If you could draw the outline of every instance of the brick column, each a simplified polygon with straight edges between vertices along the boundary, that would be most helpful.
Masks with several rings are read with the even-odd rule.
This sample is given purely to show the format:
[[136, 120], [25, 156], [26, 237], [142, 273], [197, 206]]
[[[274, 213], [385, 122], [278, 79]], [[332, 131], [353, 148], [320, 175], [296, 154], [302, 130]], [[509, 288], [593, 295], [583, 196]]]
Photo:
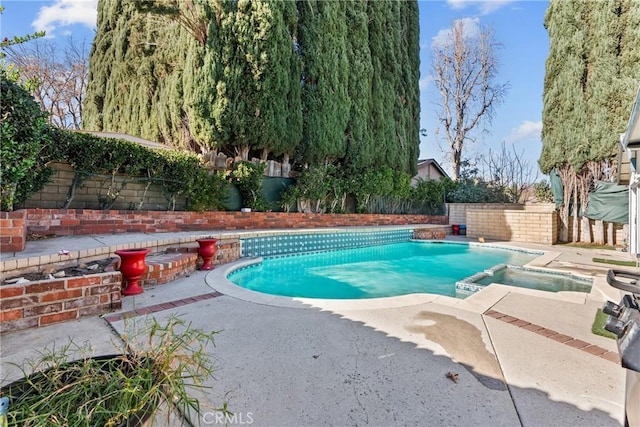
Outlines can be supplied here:
[[25, 247], [27, 228], [26, 226], [27, 210], [22, 209], [11, 212], [0, 212], [0, 252], [16, 252], [23, 251]]

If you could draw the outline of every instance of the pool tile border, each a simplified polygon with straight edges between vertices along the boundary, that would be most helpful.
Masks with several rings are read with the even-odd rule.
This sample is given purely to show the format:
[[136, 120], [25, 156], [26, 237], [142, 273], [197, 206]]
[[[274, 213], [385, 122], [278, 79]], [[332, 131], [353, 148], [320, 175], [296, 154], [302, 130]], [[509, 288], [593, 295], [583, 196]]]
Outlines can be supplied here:
[[136, 309], [118, 313], [111, 314], [103, 316], [103, 319], [110, 323], [158, 312], [171, 309], [198, 302], [223, 296], [220, 292], [212, 292], [195, 296], [166, 302], [154, 305], [136, 308]]
[[620, 359], [617, 352], [613, 352], [596, 345], [587, 342], [558, 332], [530, 322], [491, 309], [483, 313], [487, 316], [529, 331], [563, 344], [609, 361], [613, 363], [620, 364]]

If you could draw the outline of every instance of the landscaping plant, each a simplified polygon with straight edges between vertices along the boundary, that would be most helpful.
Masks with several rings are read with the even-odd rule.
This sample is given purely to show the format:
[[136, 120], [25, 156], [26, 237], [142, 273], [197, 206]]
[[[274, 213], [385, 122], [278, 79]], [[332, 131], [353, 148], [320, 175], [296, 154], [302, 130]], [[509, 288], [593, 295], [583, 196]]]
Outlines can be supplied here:
[[71, 342], [60, 349], [44, 350], [37, 359], [27, 361], [21, 368], [25, 378], [2, 388], [2, 395], [10, 398], [8, 417], [9, 425], [26, 426], [112, 426], [133, 425], [153, 416], [161, 405], [166, 405], [169, 411], [180, 417], [188, 413], [200, 414], [199, 401], [189, 395], [189, 390], [205, 388], [204, 381], [212, 375], [213, 365], [209, 353], [216, 332], [204, 332], [179, 318], [172, 315], [164, 325], [154, 319], [131, 338], [123, 337], [123, 354], [110, 357], [85, 358], [72, 362], [72, 356], [82, 349]]

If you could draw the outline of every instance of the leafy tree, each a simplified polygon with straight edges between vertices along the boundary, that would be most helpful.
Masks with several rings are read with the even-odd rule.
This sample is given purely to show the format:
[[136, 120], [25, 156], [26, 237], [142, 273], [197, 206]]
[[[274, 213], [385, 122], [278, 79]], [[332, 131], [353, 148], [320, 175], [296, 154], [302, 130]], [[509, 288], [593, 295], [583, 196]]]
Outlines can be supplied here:
[[551, 187], [548, 181], [544, 180], [538, 182], [533, 185], [534, 193], [535, 197], [538, 202], [547, 203], [553, 203], [554, 197]]
[[[0, 41], [0, 58], [4, 58], [6, 55], [5, 49], [12, 46], [17, 45], [36, 39], [46, 36], [46, 31], [39, 31], [21, 36], [14, 36], [11, 38], [6, 37]], [[0, 6], [0, 14], [4, 13], [4, 6]]]
[[26, 90], [8, 78], [4, 69], [0, 69], [0, 132], [0, 181], [2, 185], [0, 192], [0, 209], [10, 211], [28, 196], [30, 192], [38, 190], [38, 183], [42, 184], [41, 172], [44, 165], [39, 162], [39, 156], [46, 134], [46, 116], [40, 109], [38, 105]]
[[250, 162], [243, 161], [235, 163], [233, 171], [229, 175], [231, 182], [236, 185], [242, 198], [243, 207], [248, 207], [256, 211], [264, 211], [268, 210], [268, 204], [262, 191], [262, 184], [264, 175], [265, 163], [257, 164]]

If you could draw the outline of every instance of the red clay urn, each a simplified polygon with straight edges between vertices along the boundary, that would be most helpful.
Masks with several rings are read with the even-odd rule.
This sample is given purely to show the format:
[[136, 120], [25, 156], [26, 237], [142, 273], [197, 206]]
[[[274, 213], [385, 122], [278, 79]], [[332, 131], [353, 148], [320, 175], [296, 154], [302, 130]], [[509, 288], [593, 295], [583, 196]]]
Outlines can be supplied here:
[[211, 262], [216, 253], [217, 249], [216, 244], [218, 239], [210, 238], [203, 238], [195, 240], [199, 243], [198, 255], [203, 258], [203, 265], [198, 269], [203, 270], [210, 270], [214, 268]]
[[150, 249], [144, 248], [137, 248], [133, 249], [126, 249], [114, 251], [121, 259], [120, 270], [123, 277], [123, 284], [125, 281], [127, 285], [121, 291], [123, 295], [128, 296], [143, 293], [143, 288], [140, 286], [139, 281], [146, 269], [145, 257], [150, 251]]

